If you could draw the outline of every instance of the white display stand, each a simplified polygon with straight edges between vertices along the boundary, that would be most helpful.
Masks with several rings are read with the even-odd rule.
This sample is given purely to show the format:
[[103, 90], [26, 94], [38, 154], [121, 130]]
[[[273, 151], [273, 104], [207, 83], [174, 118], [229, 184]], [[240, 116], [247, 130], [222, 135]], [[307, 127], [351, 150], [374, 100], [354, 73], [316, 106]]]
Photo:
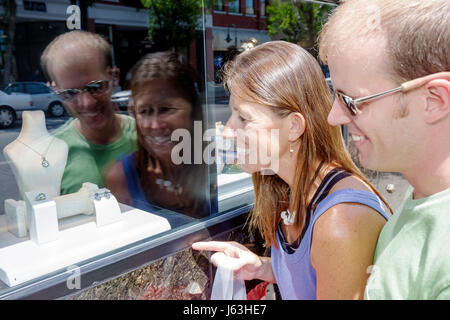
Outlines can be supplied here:
[[[121, 220], [106, 225], [98, 226], [95, 216], [89, 216], [81, 215], [64, 219], [58, 221], [59, 228], [58, 239], [50, 242], [39, 245], [28, 238], [19, 238], [8, 232], [0, 232], [0, 280], [10, 286], [15, 286], [67, 267], [72, 266], [83, 261], [120, 248], [165, 231], [170, 230], [170, 225], [167, 219], [120, 203]], [[6, 230], [6, 215], [0, 215], [0, 230]]]

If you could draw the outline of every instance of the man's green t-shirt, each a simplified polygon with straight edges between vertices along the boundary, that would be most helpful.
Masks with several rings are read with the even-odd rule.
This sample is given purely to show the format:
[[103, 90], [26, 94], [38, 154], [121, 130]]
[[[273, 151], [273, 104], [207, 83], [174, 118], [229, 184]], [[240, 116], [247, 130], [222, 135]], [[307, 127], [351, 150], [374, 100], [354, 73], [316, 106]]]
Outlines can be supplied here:
[[411, 299], [415, 300], [450, 299], [450, 188], [423, 199], [412, 200], [413, 187], [410, 187], [404, 201], [397, 212], [388, 221], [380, 234], [375, 253], [374, 262], [365, 292], [365, 299]]
[[65, 141], [69, 147], [69, 151], [68, 158], [61, 184], [61, 195], [77, 192], [81, 187], [83, 182], [90, 182], [96, 184], [100, 188], [105, 186], [104, 178], [107, 170], [111, 165], [115, 163], [117, 157], [133, 152], [137, 149], [137, 139], [135, 125], [135, 121], [132, 117], [124, 115], [119, 115], [121, 118], [121, 133], [119, 138], [115, 141], [107, 145], [99, 145], [88, 142], [76, 128], [76, 119], [71, 119], [63, 125], [52, 132], [57, 137]]

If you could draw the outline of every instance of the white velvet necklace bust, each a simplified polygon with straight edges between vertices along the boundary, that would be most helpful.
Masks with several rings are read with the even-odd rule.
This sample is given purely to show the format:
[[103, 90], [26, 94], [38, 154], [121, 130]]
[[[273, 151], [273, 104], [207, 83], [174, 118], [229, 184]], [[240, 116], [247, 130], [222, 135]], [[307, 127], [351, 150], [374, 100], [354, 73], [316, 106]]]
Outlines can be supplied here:
[[18, 138], [6, 146], [3, 151], [6, 158], [9, 162], [16, 180], [22, 199], [25, 199], [25, 192], [39, 189], [45, 187], [51, 197], [55, 197], [59, 195], [61, 182], [68, 156], [68, 145], [63, 141], [51, 135], [46, 129], [45, 116], [42, 111], [25, 111], [22, 115], [22, 128]]

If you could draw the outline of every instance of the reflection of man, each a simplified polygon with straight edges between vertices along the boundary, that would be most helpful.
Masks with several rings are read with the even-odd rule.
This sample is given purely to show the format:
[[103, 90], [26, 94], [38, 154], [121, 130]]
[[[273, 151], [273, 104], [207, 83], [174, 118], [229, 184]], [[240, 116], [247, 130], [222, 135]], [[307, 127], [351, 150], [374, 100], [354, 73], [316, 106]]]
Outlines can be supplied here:
[[73, 31], [64, 34], [53, 40], [45, 50], [41, 58], [41, 64], [48, 77], [54, 81], [59, 94], [69, 111], [75, 117], [53, 132], [56, 136], [66, 141], [69, 146], [69, 156], [62, 182], [61, 194], [77, 192], [83, 182], [91, 182], [96, 184], [100, 187], [104, 186], [103, 176], [109, 166], [117, 156], [134, 151], [136, 146], [135, 120], [128, 116], [119, 115], [114, 112], [114, 106], [110, 100], [113, 79], [111, 74], [110, 57], [111, 47], [101, 36], [82, 31]]
[[450, 2], [446, 0], [413, 1], [409, 0], [348, 0], [337, 9], [323, 30], [320, 43], [320, 57], [328, 63], [337, 98], [329, 115], [328, 121], [334, 125], [346, 125], [358, 150], [361, 164], [369, 169], [402, 173], [412, 185], [403, 203], [381, 232], [374, 258], [374, 270], [366, 287], [365, 298], [370, 299], [450, 299], [450, 89], [450, 21], [448, 17]]

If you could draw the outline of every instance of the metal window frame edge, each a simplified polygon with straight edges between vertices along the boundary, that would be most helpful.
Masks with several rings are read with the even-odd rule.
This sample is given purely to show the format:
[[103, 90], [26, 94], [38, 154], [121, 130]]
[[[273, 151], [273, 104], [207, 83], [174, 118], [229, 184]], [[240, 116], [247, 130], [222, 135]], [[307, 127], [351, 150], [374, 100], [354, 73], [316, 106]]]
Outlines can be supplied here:
[[234, 230], [243, 226], [246, 221], [245, 215], [252, 209], [252, 203], [225, 213], [218, 214], [179, 228], [173, 231], [171, 230], [130, 245], [119, 251], [91, 261], [79, 263], [81, 286], [76, 289], [68, 289], [67, 280], [71, 275], [73, 271], [64, 269], [57, 271], [54, 275], [32, 280], [19, 286], [17, 289], [11, 288], [4, 293], [0, 293], [0, 300], [29, 299], [45, 300], [50, 299], [59, 299], [75, 295], [90, 288], [101, 284], [146, 266], [155, 261], [182, 251], [189, 248], [193, 242], [209, 239]]

